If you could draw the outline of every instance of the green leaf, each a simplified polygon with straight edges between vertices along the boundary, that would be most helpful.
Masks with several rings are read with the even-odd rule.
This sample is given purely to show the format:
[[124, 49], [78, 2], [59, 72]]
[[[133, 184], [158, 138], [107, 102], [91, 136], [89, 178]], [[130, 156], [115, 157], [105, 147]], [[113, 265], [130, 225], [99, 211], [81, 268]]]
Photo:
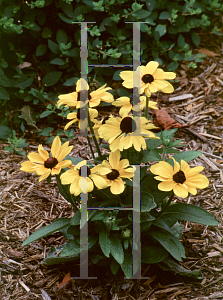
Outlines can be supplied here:
[[162, 144], [162, 141], [159, 139], [147, 139], [146, 142], [146, 146], [148, 150], [153, 150], [155, 149]]
[[59, 257], [60, 254], [62, 249], [66, 246], [64, 245], [62, 245], [56, 248], [54, 247], [51, 247], [51, 250], [47, 257], [41, 263], [45, 264], [46, 265], [51, 265], [63, 263], [68, 261], [72, 261], [79, 258], [79, 255], [75, 255], [66, 257]]
[[8, 77], [3, 74], [0, 74], [0, 85], [5, 87], [9, 87], [10, 85], [10, 80], [7, 78]]
[[200, 36], [194, 32], [192, 32], [191, 37], [193, 42], [195, 46], [199, 46], [200, 42]]
[[168, 64], [167, 67], [167, 71], [174, 71], [178, 68], [179, 64], [180, 63], [174, 62], [172, 62]]
[[51, 59], [50, 64], [60, 65], [64, 65], [65, 63], [63, 59], [59, 58], [56, 58], [52, 60]]
[[68, 218], [59, 218], [55, 220], [50, 224], [39, 229], [33, 233], [23, 242], [22, 246], [28, 245], [30, 243], [38, 239], [42, 238], [55, 232], [70, 225], [70, 219]]
[[117, 93], [119, 97], [124, 97], [122, 96], [130, 97], [130, 94], [126, 89], [122, 88], [118, 88], [120, 89], [116, 89], [116, 93]]
[[42, 38], [50, 38], [52, 36], [52, 32], [50, 28], [46, 27], [45, 27], [42, 32]]
[[44, 111], [40, 116], [40, 118], [43, 118], [48, 116], [52, 114], [53, 113], [55, 112], [53, 111]]
[[33, 83], [34, 77], [30, 78], [26, 77], [28, 76], [23, 75], [21, 76], [19, 76], [21, 77], [17, 79], [14, 84], [15, 87], [23, 88], [27, 88], [28, 87]]
[[58, 15], [62, 21], [63, 21], [69, 24], [72, 24], [73, 20], [74, 19], [69, 18], [63, 13], [58, 13]]
[[71, 225], [75, 226], [76, 225], [80, 225], [81, 216], [81, 212], [79, 210], [77, 211], [76, 211], [74, 215], [71, 219], [70, 224]]
[[4, 87], [0, 86], [0, 99], [6, 100], [10, 98], [9, 94], [8, 93]]
[[[197, 157], [198, 157], [203, 153], [200, 151], [186, 151], [188, 152], [184, 152], [178, 153], [173, 156], [172, 157], [179, 163], [180, 163], [182, 159], [183, 160], [187, 162], [188, 162], [196, 158]], [[166, 162], [170, 163], [173, 166], [174, 163], [172, 159], [168, 158], [167, 160], [166, 158]]]
[[43, 131], [39, 133], [38, 134], [38, 135], [42, 135], [47, 137], [48, 136], [50, 135], [50, 131], [51, 132], [55, 129], [52, 127], [45, 127]]
[[191, 278], [195, 278], [201, 280], [203, 277], [200, 271], [200, 270], [197, 269], [192, 271], [187, 269], [180, 265], [172, 259], [167, 257], [158, 265], [165, 271], [170, 271], [176, 274], [178, 274], [182, 276], [186, 276]]
[[76, 85], [77, 82], [79, 78], [77, 77], [74, 77], [67, 79], [65, 83], [62, 84], [65, 86], [72, 86]]
[[110, 265], [110, 268], [113, 275], [116, 275], [118, 270], [120, 266], [117, 262], [117, 261], [113, 259]]
[[121, 70], [119, 70], [115, 72], [112, 79], [114, 80], [121, 81], [122, 79], [119, 74], [120, 74]]
[[60, 257], [75, 256], [79, 255], [80, 253], [80, 243], [79, 245], [76, 241], [72, 240], [68, 240], [68, 241], [64, 247], [60, 254]]
[[[149, 212], [149, 211], [157, 206], [153, 199], [153, 196], [147, 192], [145, 191], [141, 191], [141, 212]], [[140, 208], [139, 209], [140, 211]]]
[[138, 19], [145, 19], [152, 14], [150, 13], [152, 12], [142, 9], [139, 10], [134, 13], [137, 15]]
[[100, 231], [99, 236], [99, 243], [102, 251], [106, 257], [109, 257], [110, 255], [111, 250], [112, 242], [109, 237], [109, 232], [105, 231]]
[[0, 126], [0, 139], [6, 139], [11, 137], [12, 135], [12, 131], [9, 127], [5, 126]]
[[57, 31], [56, 39], [58, 44], [62, 43], [66, 45], [67, 43], [67, 35], [65, 31], [60, 29], [60, 30]]
[[[139, 266], [139, 260], [137, 260], [137, 256], [135, 261], [131, 261], [133, 260], [132, 253], [132, 249], [128, 249], [130, 250], [124, 252], [124, 261], [122, 265], [121, 264], [121, 268], [127, 278], [131, 278], [138, 270]], [[140, 258], [140, 254], [139, 252], [139, 256]]]
[[124, 253], [122, 245], [120, 239], [116, 236], [114, 235], [110, 237], [111, 242], [112, 244], [111, 249], [111, 253], [115, 260], [120, 264], [122, 264], [124, 260]]
[[161, 156], [159, 154], [156, 150], [152, 150], [150, 151], [144, 151], [143, 153], [143, 157], [142, 162], [146, 162], [159, 161], [161, 160]]
[[157, 42], [160, 38], [161, 37], [164, 35], [165, 35], [166, 31], [166, 25], [162, 25], [160, 24], [155, 27], [154, 36], [155, 40], [157, 40]]
[[165, 230], [159, 229], [160, 230], [152, 229], [154, 230], [150, 230], [149, 234], [165, 248], [176, 260], [182, 261], [182, 258], [185, 258], [185, 252], [184, 248], [182, 244], [174, 235], [169, 232]]
[[45, 54], [47, 49], [45, 45], [43, 44], [41, 44], [37, 46], [36, 51], [36, 56], [40, 56]]
[[147, 247], [143, 247], [141, 253], [142, 261], [143, 263], [152, 264], [157, 263], [162, 261], [169, 256], [168, 252], [162, 247], [156, 246], [145, 246]]
[[60, 80], [62, 73], [63, 72], [54, 71], [56, 72], [51, 72], [45, 75], [42, 81], [42, 84], [46, 86], [51, 86], [55, 84]]
[[166, 211], [163, 214], [162, 218], [165, 218], [165, 220], [173, 220], [177, 221], [178, 220], [182, 220], [189, 221], [205, 225], [213, 226], [217, 226], [219, 223], [219, 221], [213, 217], [210, 213], [200, 207], [189, 204], [183, 203], [177, 203], [179, 204], [174, 204], [168, 207]]
[[179, 47], [182, 48], [183, 48], [185, 44], [185, 40], [182, 34], [181, 33], [178, 37], [178, 38], [177, 42]]
[[168, 12], [163, 12], [165, 11], [161, 12], [160, 17], [159, 15], [159, 19], [163, 19], [166, 20], [170, 18], [171, 18], [171, 14]]
[[170, 193], [171, 192], [167, 192], [161, 191], [158, 189], [158, 184], [161, 182], [153, 178], [156, 176], [151, 173], [147, 173], [145, 177], [141, 181], [141, 191], [145, 191], [151, 194], [154, 198], [154, 200], [157, 205], [160, 203], [162, 203], [163, 199], [167, 197]]
[[59, 45], [48, 39], [48, 45], [51, 51], [56, 54], [60, 54], [60, 52]]
[[21, 109], [20, 112], [21, 110], [21, 115], [19, 117], [26, 120], [27, 124], [36, 128], [37, 129], [39, 128], [36, 126], [32, 116], [31, 109], [32, 108], [28, 105], [24, 105]]

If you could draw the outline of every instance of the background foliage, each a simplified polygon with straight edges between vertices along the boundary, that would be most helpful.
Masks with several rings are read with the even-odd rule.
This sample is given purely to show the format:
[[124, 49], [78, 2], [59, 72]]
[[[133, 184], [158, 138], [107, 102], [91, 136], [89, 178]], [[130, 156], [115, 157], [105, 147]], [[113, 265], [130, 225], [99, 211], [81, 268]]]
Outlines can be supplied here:
[[[136, 2], [120, 0], [81, 1], [65, 0], [43, 0], [29, 1], [14, 0], [6, 1], [0, 0], [0, 40], [1, 44], [0, 55], [0, 139], [13, 138], [13, 128], [21, 135], [36, 132], [41, 135], [49, 137], [55, 128], [57, 136], [61, 134], [57, 120], [56, 107], [57, 96], [62, 93], [68, 93], [74, 91], [74, 86], [80, 75], [80, 26], [71, 22], [76, 21], [95, 21], [89, 25], [88, 42], [88, 64], [132, 64], [132, 24], [125, 24], [126, 21], [146, 22], [141, 25], [141, 59], [143, 65], [150, 60], [155, 60], [164, 65], [166, 70], [172, 71], [176, 69], [181, 61], [187, 62], [188, 67], [196, 67], [196, 63], [202, 61], [203, 54], [192, 54], [192, 48], [199, 46], [200, 40], [199, 33], [208, 28], [213, 33], [221, 35], [217, 27], [211, 24], [212, 17], [223, 10], [223, 5], [217, 0], [186, 0], [182, 1], [140, 0]], [[91, 83], [95, 78], [100, 84], [111, 83], [111, 79], [120, 80], [117, 69], [109, 68], [95, 68], [89, 67], [89, 78]], [[66, 116], [68, 109], [61, 109], [60, 115]], [[72, 138], [73, 130], [66, 132], [67, 138]]]

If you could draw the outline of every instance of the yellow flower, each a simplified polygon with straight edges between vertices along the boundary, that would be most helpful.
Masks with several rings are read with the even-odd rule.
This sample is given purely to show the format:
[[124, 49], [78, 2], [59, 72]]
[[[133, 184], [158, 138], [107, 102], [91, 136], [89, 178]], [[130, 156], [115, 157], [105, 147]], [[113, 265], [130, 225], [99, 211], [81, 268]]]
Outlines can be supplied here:
[[[85, 98], [89, 97], [89, 92], [88, 94], [89, 87], [88, 83], [83, 79], [82, 78], [77, 81], [76, 90], [76, 92], [65, 94], [58, 96], [59, 100], [57, 103], [57, 106], [60, 107], [61, 105], [65, 105], [65, 107], [76, 107], [79, 100], [79, 105], [78, 109], [80, 107], [81, 95], [80, 97], [81, 93]], [[84, 103], [85, 105], [85, 100]]]
[[[146, 96], [150, 97], [151, 93], [154, 93], [160, 90], [165, 93], [172, 93], [174, 90], [173, 86], [167, 81], [166, 80], [174, 79], [177, 75], [173, 72], [164, 72], [162, 69], [158, 68], [159, 64], [159, 63], [155, 61], [151, 61], [145, 66], [141, 66], [137, 67], [136, 71], [124, 71], [120, 72], [120, 77], [124, 80], [123, 85], [125, 87], [130, 89], [134, 87], [138, 87], [138, 91], [141, 95], [144, 91], [146, 95]], [[134, 84], [133, 81], [133, 73], [134, 75]]]
[[118, 117], [114, 118], [109, 118], [105, 124], [101, 125], [98, 131], [99, 136], [105, 140], [109, 142], [111, 151], [116, 151], [118, 148], [121, 152], [123, 149], [127, 149], [133, 146], [137, 151], [141, 151], [141, 148], [146, 150], [146, 144], [143, 135], [149, 138], [160, 139], [152, 132], [148, 130], [157, 128], [149, 121], [144, 117], [137, 117], [139, 116], [133, 117], [128, 116], [122, 118]]
[[[69, 113], [66, 118], [73, 121], [68, 122], [65, 127], [64, 130], [67, 130], [69, 126], [70, 126], [74, 123], [79, 122], [78, 125], [81, 130], [87, 129], [88, 121], [86, 114], [84, 109], [79, 109], [81, 108], [77, 109], [77, 113]], [[98, 111], [95, 109], [93, 109], [89, 108], [88, 112], [89, 110], [90, 119], [92, 122], [97, 123], [97, 120], [94, 118], [97, 118], [98, 114]]]
[[199, 173], [205, 168], [201, 166], [193, 167], [195, 168], [190, 168], [188, 164], [183, 160], [181, 160], [181, 165], [172, 158], [174, 161], [174, 168], [168, 163], [162, 161], [156, 164], [151, 166], [151, 172], [156, 175], [155, 179], [162, 181], [162, 182], [158, 184], [158, 188], [163, 191], [169, 191], [173, 190], [174, 193], [179, 197], [186, 198], [188, 195], [188, 193], [195, 195], [197, 194], [197, 189], [200, 188], [202, 189], [207, 187], [209, 184], [207, 177]]
[[[98, 130], [101, 126], [101, 125], [105, 124], [108, 119], [114, 116], [111, 115], [109, 116], [107, 116], [102, 119], [102, 120], [95, 122], [95, 125], [93, 127], [94, 133], [97, 139], [99, 138]], [[90, 136], [91, 138], [91, 135]]]
[[125, 182], [123, 182], [122, 178], [132, 179], [134, 170], [132, 166], [130, 168], [128, 159], [124, 159], [120, 160], [120, 151], [118, 150], [110, 153], [109, 158], [109, 162], [106, 160], [103, 161], [102, 164], [105, 168], [100, 170], [100, 174], [104, 176], [101, 176], [106, 180], [107, 186], [110, 186], [110, 189], [111, 193], [115, 194], [119, 194], [123, 193], [125, 186]]
[[[88, 101], [89, 103], [89, 107], [95, 107], [99, 105], [101, 101], [103, 101], [109, 103], [113, 101], [114, 101], [113, 95], [107, 91], [112, 89], [108, 87], [104, 87], [106, 86], [106, 84], [101, 87], [95, 91], [89, 92], [89, 86], [87, 82], [83, 79], [82, 78], [77, 81], [76, 90], [76, 92], [71, 93], [58, 96], [59, 100], [57, 103], [58, 107], [62, 106], [60, 105], [64, 105], [67, 107], [76, 107], [77, 109], [86, 105]], [[82, 98], [82, 96], [84, 100], [85, 99], [83, 102]]]
[[30, 153], [27, 158], [31, 161], [26, 161], [21, 164], [21, 166], [20, 170], [30, 173], [36, 173], [36, 175], [41, 176], [39, 180], [40, 181], [41, 181], [47, 178], [50, 174], [52, 175], [56, 174], [57, 175], [61, 172], [61, 168], [65, 168], [71, 165], [73, 163], [69, 160], [67, 160], [63, 161], [63, 160], [70, 152], [73, 147], [74, 146], [68, 146], [69, 142], [64, 143], [61, 147], [61, 142], [59, 137], [57, 136], [53, 141], [51, 149], [52, 157], [50, 157], [48, 152], [47, 151], [43, 149], [42, 145], [39, 145], [38, 150], [39, 154], [34, 152]]
[[81, 192], [85, 193], [91, 192], [94, 188], [94, 183], [98, 189], [102, 189], [107, 187], [107, 185], [106, 180], [99, 175], [98, 174], [100, 170], [103, 170], [103, 166], [97, 165], [99, 166], [96, 166], [91, 169], [86, 165], [86, 160], [79, 162], [75, 167], [74, 165], [72, 169], [68, 170], [60, 176], [62, 185], [70, 184], [70, 193], [76, 195], [74, 196], [78, 196]]
[[[122, 118], [124, 115], [128, 115], [128, 113], [132, 110], [137, 111], [137, 112], [144, 109], [146, 105], [146, 98], [145, 96], [141, 96], [139, 97], [140, 99], [138, 103], [136, 104], [132, 103], [132, 99], [124, 96], [117, 99], [111, 104], [118, 107], [121, 107], [119, 111], [119, 114]], [[159, 109], [155, 106], [157, 103], [153, 101], [148, 101], [148, 107], [155, 109]]]

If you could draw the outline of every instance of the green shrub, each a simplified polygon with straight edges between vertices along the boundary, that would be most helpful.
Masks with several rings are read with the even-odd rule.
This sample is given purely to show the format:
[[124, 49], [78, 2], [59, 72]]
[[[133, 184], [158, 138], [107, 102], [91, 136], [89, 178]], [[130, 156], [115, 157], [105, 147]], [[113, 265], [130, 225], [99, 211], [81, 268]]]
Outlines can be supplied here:
[[[10, 121], [12, 127], [17, 130], [23, 126], [27, 129], [41, 132], [42, 113], [47, 109], [48, 104], [54, 105], [59, 94], [73, 91], [73, 87], [80, 76], [80, 28], [78, 23], [71, 23], [81, 21], [96, 22], [88, 24], [88, 64], [132, 64], [132, 38], [133, 24], [123, 22], [144, 22], [141, 26], [141, 64], [155, 59], [162, 65], [166, 65], [167, 70], [172, 71], [176, 69], [181, 61], [186, 61], [189, 67], [196, 67], [196, 63], [202, 61], [203, 54], [192, 54], [192, 45], [198, 46], [200, 42], [199, 32], [211, 27], [211, 17], [223, 10], [223, 5], [217, 0], [186, 0], [182, 1], [140, 0], [136, 2], [120, 0], [80, 1], [65, 0], [7, 1], [0, 0], [0, 28], [1, 32], [0, 67], [0, 126], [9, 126]], [[95, 78], [102, 84], [108, 81], [115, 72], [113, 68], [97, 68], [89, 67], [87, 72], [91, 83]], [[47, 121], [50, 126], [56, 127], [55, 114], [50, 110]], [[214, 34], [221, 34], [216, 26], [212, 29]], [[120, 79], [116, 72], [114, 80]]]

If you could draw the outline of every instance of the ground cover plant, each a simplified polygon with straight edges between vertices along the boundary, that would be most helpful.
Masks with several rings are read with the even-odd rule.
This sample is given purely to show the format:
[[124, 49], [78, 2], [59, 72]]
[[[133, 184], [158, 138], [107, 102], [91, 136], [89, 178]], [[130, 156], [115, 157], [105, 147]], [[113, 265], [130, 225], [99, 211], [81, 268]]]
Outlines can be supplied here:
[[[52, 143], [52, 132], [58, 130], [57, 125], [58, 121], [55, 104], [59, 95], [70, 91], [71, 87], [78, 81], [80, 70], [80, 38], [79, 25], [72, 23], [82, 21], [95, 23], [88, 24], [89, 35], [88, 40], [89, 64], [131, 64], [132, 58], [132, 24], [124, 22], [141, 22], [141, 59], [144, 64], [150, 60], [158, 61], [160, 65], [165, 65], [168, 71], [175, 71], [181, 62], [185, 62], [189, 68], [195, 68], [205, 55], [192, 51], [194, 47], [198, 47], [204, 30], [208, 30], [213, 36], [221, 35], [219, 28], [211, 22], [213, 18], [222, 11], [222, 5], [220, 1], [204, 0], [166, 1], [154, 0], [133, 2], [120, 0], [92, 1], [52, 0], [22, 1], [13, 0], [9, 1], [0, 1], [1, 8], [0, 13], [1, 42], [0, 59], [0, 138], [6, 140], [13, 137], [13, 129], [22, 138], [27, 138], [34, 133], [48, 137], [48, 144]], [[92, 84], [95, 77], [100, 82], [100, 86], [111, 80], [120, 80], [119, 71], [115, 72], [109, 68], [105, 75], [102, 69], [89, 67], [89, 74]], [[68, 139], [72, 137], [73, 131], [67, 132]], [[118, 96], [122, 96], [124, 90], [120, 88]], [[64, 115], [69, 112], [63, 110], [59, 112]], [[120, 11], [116, 13], [119, 6]], [[48, 126], [46, 127], [46, 117]], [[61, 136], [64, 131], [60, 131]]]
[[[189, 221], [212, 226], [218, 225], [218, 221], [208, 212], [201, 208], [190, 204], [172, 201], [174, 195], [185, 199], [190, 193], [196, 195], [198, 189], [206, 188], [209, 183], [208, 179], [200, 173], [204, 168], [200, 166], [190, 168], [187, 162], [199, 156], [203, 152], [197, 151], [180, 152], [176, 149], [181, 141], [172, 139], [176, 129], [162, 131], [158, 133], [152, 132], [156, 128], [148, 118], [148, 109], [150, 105], [154, 108], [156, 103], [149, 101], [150, 94], [160, 90], [164, 93], [170, 93], [174, 90], [172, 84], [168, 80], [175, 79], [175, 72], [165, 72], [159, 68], [158, 62], [150, 61], [145, 66], [141, 65], [134, 71], [124, 71], [120, 73], [124, 86], [129, 89], [134, 89], [139, 92], [138, 102], [125, 96], [114, 100], [109, 88], [104, 85], [96, 90], [91, 91], [87, 82], [81, 78], [77, 81], [76, 91], [59, 96], [58, 106], [63, 105], [75, 110], [66, 116], [70, 122], [65, 126], [65, 130], [74, 123], [78, 123], [80, 131], [84, 132], [90, 148], [93, 139], [97, 150], [97, 156], [92, 152], [95, 164], [90, 164], [85, 160], [68, 156], [72, 148], [67, 141], [62, 145], [59, 136], [55, 137], [52, 145], [50, 154], [39, 145], [37, 153], [33, 152], [28, 155], [29, 161], [23, 162], [20, 170], [38, 175], [41, 181], [46, 179], [50, 181], [51, 175], [56, 175], [57, 183], [60, 192], [72, 205], [76, 211], [75, 215], [71, 218], [58, 218], [49, 225], [41, 228], [28, 237], [22, 245], [26, 245], [59, 230], [67, 238], [67, 242], [57, 248], [52, 247], [50, 253], [41, 263], [48, 265], [56, 264], [69, 261], [80, 260], [80, 266], [86, 266], [86, 260], [82, 260], [83, 253], [88, 253], [87, 267], [91, 265], [107, 266], [113, 275], [117, 274], [120, 267], [127, 279], [135, 275], [140, 276], [140, 262], [147, 264], [162, 263], [182, 274], [198, 278], [202, 277], [199, 270], [188, 271], [175, 263], [185, 258], [185, 251], [180, 239], [183, 228], [181, 220]], [[120, 106], [119, 117], [111, 115], [106, 117], [101, 120], [97, 120], [97, 107], [101, 100]], [[106, 148], [110, 150], [110, 154], [102, 156], [100, 148]], [[108, 141], [108, 144], [101, 144], [101, 140]], [[83, 233], [87, 229], [85, 240]], [[138, 197], [134, 197], [134, 193], [138, 193]], [[140, 86], [134, 83], [140, 81]], [[151, 166], [151, 162], [158, 162]], [[172, 155], [167, 158], [167, 153]], [[139, 228], [138, 234], [134, 236]], [[92, 209], [87, 213], [88, 208]]]

